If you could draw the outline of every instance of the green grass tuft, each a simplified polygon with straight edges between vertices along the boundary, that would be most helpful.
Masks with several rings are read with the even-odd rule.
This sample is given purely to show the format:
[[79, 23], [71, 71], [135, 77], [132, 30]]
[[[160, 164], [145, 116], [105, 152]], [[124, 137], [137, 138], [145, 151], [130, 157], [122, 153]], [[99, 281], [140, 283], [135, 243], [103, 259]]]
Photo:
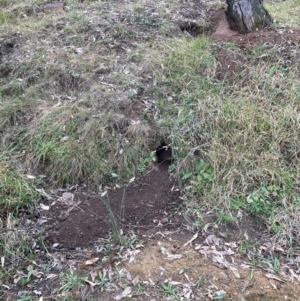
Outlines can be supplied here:
[[279, 22], [279, 25], [287, 25], [292, 28], [295, 29], [299, 29], [300, 27], [300, 1], [298, 0], [288, 0], [278, 3], [265, 3], [264, 5], [272, 17], [278, 22]]
[[30, 182], [21, 175], [13, 170], [3, 163], [0, 163], [0, 206], [2, 212], [16, 212], [31, 205], [35, 204], [39, 197], [38, 193], [35, 189], [34, 184]]

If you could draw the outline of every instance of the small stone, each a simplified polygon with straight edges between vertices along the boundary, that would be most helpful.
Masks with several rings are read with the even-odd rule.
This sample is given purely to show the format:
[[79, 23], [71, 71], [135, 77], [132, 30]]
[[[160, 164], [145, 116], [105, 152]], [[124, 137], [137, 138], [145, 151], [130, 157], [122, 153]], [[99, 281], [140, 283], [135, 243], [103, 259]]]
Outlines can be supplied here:
[[164, 225], [168, 223], [168, 219], [166, 217], [161, 219], [161, 224], [163, 224]]

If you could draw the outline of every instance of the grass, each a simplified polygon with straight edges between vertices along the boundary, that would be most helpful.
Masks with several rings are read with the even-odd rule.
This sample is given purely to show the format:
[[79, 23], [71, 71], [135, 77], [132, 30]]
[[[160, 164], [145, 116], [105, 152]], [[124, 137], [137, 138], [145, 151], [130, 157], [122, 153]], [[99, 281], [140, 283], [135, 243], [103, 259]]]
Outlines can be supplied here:
[[279, 24], [279, 26], [283, 25], [287, 25], [293, 29], [299, 29], [300, 23], [300, 1], [298, 0], [289, 0], [278, 3], [266, 3], [264, 4], [266, 8], [271, 15]]
[[81, 277], [77, 275], [71, 267], [70, 270], [68, 272], [62, 273], [60, 274], [60, 278], [63, 283], [63, 286], [61, 286], [60, 290], [71, 291], [69, 290], [77, 289], [83, 286], [84, 282], [89, 278], [87, 277]]
[[29, 182], [24, 176], [11, 169], [6, 163], [0, 163], [0, 206], [2, 212], [18, 212], [25, 208], [26, 209], [31, 205], [35, 204], [39, 197], [38, 192], [34, 189], [38, 185], [38, 181], [33, 181]]
[[[244, 204], [241, 208], [255, 215], [271, 216], [279, 208], [284, 209], [283, 198], [290, 204], [294, 202], [298, 172], [297, 163], [297, 144], [299, 132], [297, 121], [297, 106], [299, 95], [299, 86], [295, 80], [297, 70], [293, 66], [286, 68], [275, 47], [270, 49], [255, 48], [250, 52], [239, 50], [237, 46], [231, 49], [249, 58], [246, 73], [247, 86], [240, 86], [238, 77], [233, 85], [217, 80], [215, 76], [217, 65], [213, 55], [214, 51], [209, 38], [203, 36], [192, 40], [181, 37], [166, 40], [154, 50], [138, 48], [126, 58], [134, 65], [141, 63], [154, 73], [160, 84], [159, 89], [148, 91], [157, 97], [157, 106], [160, 114], [153, 127], [152, 113], [146, 111], [143, 119], [137, 122], [130, 119], [120, 104], [111, 101], [116, 95], [110, 87], [116, 87], [131, 100], [137, 99], [138, 91], [144, 91], [144, 85], [137, 81], [133, 72], [126, 75], [108, 64], [107, 86], [97, 83], [91, 74], [97, 67], [90, 62], [103, 59], [109, 63], [111, 56], [88, 52], [83, 58], [73, 50], [84, 45], [86, 31], [77, 25], [86, 20], [84, 15], [79, 18], [77, 12], [73, 11], [65, 15], [69, 25], [64, 28], [65, 37], [52, 50], [42, 47], [20, 62], [9, 61], [1, 66], [1, 72], [7, 75], [1, 79], [0, 123], [2, 136], [1, 151], [25, 154], [24, 166], [38, 168], [58, 183], [75, 182], [85, 179], [96, 182], [113, 183], [112, 173], [118, 175], [118, 179], [126, 181], [136, 173], [145, 171], [152, 152], [162, 138], [175, 149], [176, 165], [173, 173], [190, 196], [202, 200], [196, 202], [200, 208], [205, 205], [216, 207], [222, 204], [222, 215], [231, 210], [233, 200], [242, 199]], [[114, 39], [123, 39], [127, 29], [117, 23], [110, 30]], [[140, 8], [135, 7], [134, 15], [142, 18], [130, 20], [139, 26], [146, 14]], [[45, 26], [52, 18], [38, 19], [40, 26]], [[106, 53], [110, 46], [103, 42], [99, 48]], [[263, 187], [275, 187], [273, 191], [262, 192]], [[267, 59], [257, 59], [262, 53], [267, 55]], [[31, 31], [26, 31], [27, 38], [31, 36]], [[24, 44], [24, 51], [31, 45]], [[131, 60], [138, 55], [139, 61]], [[94, 50], [95, 44], [91, 43], [90, 47]], [[11, 175], [7, 177], [7, 187]], [[116, 35], [121, 29], [123, 33]], [[128, 83], [129, 75], [132, 83]]]
[[[32, 248], [33, 239], [23, 230], [18, 228], [18, 221], [17, 217], [10, 213], [9, 213], [6, 219], [5, 225], [2, 225], [5, 230], [1, 233], [0, 238], [0, 248], [2, 259], [2, 266], [5, 273], [1, 274], [1, 281], [9, 281], [15, 274], [15, 268], [19, 266], [19, 271], [27, 269], [28, 263], [36, 259], [36, 257]], [[17, 277], [20, 280], [19, 285], [27, 284], [31, 280], [31, 276], [29, 273], [23, 274], [20, 273], [21, 277]]]
[[[290, 55], [299, 51], [299, 45], [285, 52], [278, 46], [261, 45], [250, 49], [240, 49], [237, 44], [228, 43], [223, 47], [244, 57], [247, 65], [241, 74], [228, 80], [217, 79], [218, 63], [215, 57], [221, 46], [205, 35], [191, 39], [177, 33], [171, 14], [177, 2], [160, 3], [159, 15], [136, 3], [127, 3], [114, 14], [110, 13], [110, 3], [91, 1], [81, 3], [69, 0], [66, 11], [22, 17], [24, 7], [31, 4], [38, 5], [41, 1], [18, 3], [14, 1], [1, 1], [0, 26], [6, 34], [2, 41], [13, 45], [0, 64], [0, 203], [7, 229], [17, 228], [17, 214], [32, 208], [40, 197], [36, 189], [42, 184], [40, 180], [27, 178], [27, 174], [45, 174], [51, 188], [70, 183], [86, 181], [99, 186], [127, 183], [129, 179], [148, 170], [155, 159], [154, 152], [163, 140], [174, 149], [175, 162], [170, 169], [172, 176], [178, 181], [185, 199], [189, 200], [188, 209], [199, 216], [208, 209], [215, 211], [217, 224], [233, 224], [239, 212], [259, 218], [268, 226], [274, 243], [291, 250], [300, 242], [299, 205], [299, 102], [300, 96], [299, 57]], [[8, 270], [16, 259], [21, 264], [36, 257], [30, 247], [30, 237], [19, 231], [9, 231], [1, 236], [1, 247]], [[288, 24], [293, 30], [299, 26], [299, 0], [289, 1], [265, 6], [280, 25]], [[72, 270], [61, 275], [61, 291], [80, 288], [84, 280]], [[176, 288], [169, 283], [161, 287], [164, 295], [176, 298]], [[101, 289], [105, 290], [108, 280], [100, 273]], [[275, 270], [279, 269], [278, 259], [274, 257], [271, 263]], [[246, 244], [240, 247], [245, 252], [252, 247]], [[287, 65], [287, 59], [293, 62]]]
[[169, 132], [168, 141], [174, 149], [177, 163], [175, 175], [183, 185], [188, 187], [188, 193], [196, 197], [199, 207], [208, 206], [215, 206], [230, 210], [232, 200], [239, 198], [243, 199], [244, 207], [250, 214], [267, 218], [278, 212], [285, 212], [287, 206], [293, 206], [297, 200], [298, 162], [297, 155], [298, 151], [299, 127], [297, 120], [297, 109], [299, 101], [299, 84], [297, 80], [297, 69], [295, 65], [288, 68], [283, 68], [283, 62], [272, 49], [263, 51], [269, 55], [269, 60], [254, 62], [261, 51], [259, 47], [252, 50], [246, 73], [247, 85], [240, 86], [238, 76], [233, 85], [220, 82], [214, 78], [216, 66], [211, 54], [213, 50], [208, 39], [202, 37], [195, 40], [178, 40], [175, 45], [169, 45], [171, 51], [165, 55], [163, 66], [158, 75], [164, 82], [168, 91], [176, 94], [178, 103], [174, 104], [163, 99], [159, 102], [162, 116], [159, 122], [163, 132]]
[[164, 297], [169, 297], [175, 300], [180, 300], [180, 297], [177, 292], [177, 288], [173, 285], [170, 283], [166, 283], [168, 284], [162, 284], [161, 290], [164, 295]]

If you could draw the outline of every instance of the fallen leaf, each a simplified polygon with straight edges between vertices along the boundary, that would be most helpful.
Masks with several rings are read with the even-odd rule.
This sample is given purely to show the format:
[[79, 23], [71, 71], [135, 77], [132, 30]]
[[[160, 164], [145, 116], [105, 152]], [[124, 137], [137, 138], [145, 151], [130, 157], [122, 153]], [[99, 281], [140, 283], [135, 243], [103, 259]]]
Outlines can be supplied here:
[[277, 290], [277, 288], [275, 284], [271, 281], [268, 282], [272, 285], [273, 289]]
[[40, 206], [42, 210], [49, 211], [50, 207], [50, 206], [45, 205], [41, 203], [40, 202]]
[[55, 274], [48, 274], [46, 278], [46, 280], [51, 279], [57, 277], [57, 275]]
[[221, 240], [214, 235], [210, 235], [205, 239], [204, 243], [205, 243], [210, 246], [213, 245], [219, 246], [221, 242]]
[[33, 270], [32, 273], [32, 275], [38, 278], [40, 278], [45, 274], [42, 272], [37, 270]]
[[167, 283], [170, 283], [172, 285], [182, 285], [182, 283], [180, 282], [174, 281], [170, 281]]
[[131, 281], [132, 279], [132, 277], [130, 273], [131, 272], [127, 272], [126, 277], [127, 280]]
[[223, 268], [223, 267], [227, 268], [229, 267], [229, 263], [221, 254], [217, 254], [213, 256], [213, 261], [220, 264], [221, 266], [219, 267]]
[[60, 141], [63, 142], [68, 141], [69, 140], [69, 136], [64, 136], [63, 139], [62, 137]]
[[93, 288], [97, 285], [100, 285], [97, 283], [95, 283], [91, 281], [87, 280], [84, 281], [87, 283]]
[[46, 193], [44, 189], [36, 189], [36, 191], [37, 191], [48, 200], [51, 201], [49, 200], [53, 200], [53, 199], [50, 195]]
[[121, 299], [130, 295], [132, 291], [131, 287], [127, 287], [121, 294], [113, 298], [116, 300], [121, 300]]
[[173, 260], [182, 258], [184, 256], [181, 254], [174, 254], [174, 255], [168, 252], [166, 248], [162, 247], [161, 246], [161, 250], [162, 254], [166, 256], [168, 260]]
[[150, 278], [148, 278], [148, 279], [150, 283], [150, 285], [155, 286], [155, 285], [154, 281]]
[[235, 276], [236, 278], [240, 278], [240, 273], [239, 275], [238, 269], [232, 266], [229, 266], [229, 268]]
[[192, 238], [183, 245], [183, 247], [187, 247], [186, 246], [191, 244], [198, 236], [198, 233], [196, 233]]
[[223, 300], [226, 294], [226, 291], [225, 293], [222, 289], [221, 291], [219, 291], [215, 293], [216, 295], [214, 298], [214, 300]]
[[36, 179], [36, 177], [32, 175], [27, 174], [26, 177], [29, 179]]
[[139, 276], [137, 276], [132, 280], [132, 283], [135, 287], [139, 282]]
[[76, 48], [75, 51], [76, 54], [83, 54], [84, 53], [84, 49], [82, 48]]
[[277, 277], [273, 274], [269, 273], [265, 274], [265, 275], [267, 278], [276, 280], [280, 282], [283, 282], [284, 284], [285, 281]]
[[93, 258], [89, 260], [85, 261], [84, 265], [85, 264], [86, 265], [92, 265], [100, 259], [97, 257], [95, 258]]
[[300, 275], [298, 275], [291, 269], [289, 269], [290, 275], [291, 273], [292, 281], [293, 283], [293, 279], [296, 278], [300, 283]]
[[97, 272], [95, 271], [91, 271], [90, 273], [92, 281], [94, 282], [97, 275]]
[[212, 228], [213, 226], [213, 224], [211, 223], [207, 223], [203, 228], [203, 230], [207, 233], [209, 228]]

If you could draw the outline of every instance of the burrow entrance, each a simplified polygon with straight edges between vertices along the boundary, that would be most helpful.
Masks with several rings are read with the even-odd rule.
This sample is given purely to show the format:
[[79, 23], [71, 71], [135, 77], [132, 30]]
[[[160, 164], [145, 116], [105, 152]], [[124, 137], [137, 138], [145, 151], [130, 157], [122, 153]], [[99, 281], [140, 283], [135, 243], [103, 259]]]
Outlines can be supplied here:
[[126, 232], [130, 230], [137, 234], [153, 228], [165, 227], [170, 228], [177, 227], [181, 222], [181, 216], [174, 213], [173, 207], [181, 203], [179, 196], [179, 189], [176, 189], [174, 181], [169, 178], [168, 168], [173, 160], [173, 153], [172, 148], [160, 144], [156, 151], [157, 157], [157, 163], [153, 165], [153, 168], [143, 176], [135, 178], [127, 187], [121, 188], [117, 186], [107, 188], [107, 194], [105, 195], [92, 191], [90, 187], [82, 187], [75, 190], [63, 192], [61, 196], [57, 198], [50, 210], [51, 216], [51, 225], [47, 231], [48, 234], [47, 241], [50, 246], [54, 245], [60, 248], [74, 248], [84, 246], [89, 243], [94, 243], [100, 238], [107, 238], [111, 233], [111, 221], [112, 216], [108, 214], [108, 206], [111, 211], [118, 227]]

